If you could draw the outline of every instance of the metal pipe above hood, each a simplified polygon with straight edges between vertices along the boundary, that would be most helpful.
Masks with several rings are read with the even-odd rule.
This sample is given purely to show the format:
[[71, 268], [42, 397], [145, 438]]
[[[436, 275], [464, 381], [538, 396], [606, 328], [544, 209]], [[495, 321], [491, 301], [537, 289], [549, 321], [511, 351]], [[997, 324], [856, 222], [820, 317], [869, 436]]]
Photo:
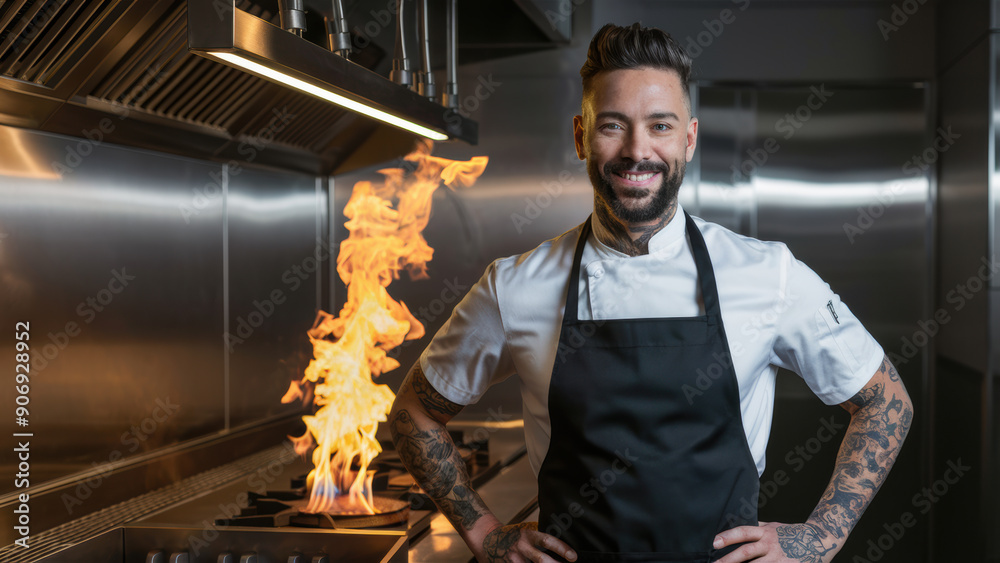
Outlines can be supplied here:
[[[196, 54], [221, 61], [255, 75], [299, 90], [376, 119], [435, 140], [460, 139], [475, 144], [478, 138], [478, 127], [476, 123], [416, 94], [365, 68], [237, 8], [235, 0], [224, 3], [220, 0], [212, 2], [192, 2], [188, 8], [188, 29], [189, 49]], [[421, 15], [426, 21], [426, 8]]]

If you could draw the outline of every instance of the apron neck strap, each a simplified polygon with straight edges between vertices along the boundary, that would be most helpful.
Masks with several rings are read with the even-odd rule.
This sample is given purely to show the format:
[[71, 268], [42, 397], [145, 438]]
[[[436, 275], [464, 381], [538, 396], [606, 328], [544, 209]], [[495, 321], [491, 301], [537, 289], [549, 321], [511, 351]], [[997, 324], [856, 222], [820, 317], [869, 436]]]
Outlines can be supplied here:
[[706, 315], [710, 318], [721, 318], [721, 312], [715, 276], [711, 260], [704, 238], [689, 214], [685, 210], [687, 233], [695, 262]]
[[[688, 236], [697, 270], [698, 278], [707, 317], [721, 317], [718, 294], [714, 272], [705, 241], [690, 215], [684, 210], [686, 231]], [[574, 254], [563, 318], [564, 323], [578, 321], [579, 282], [581, 261], [583, 252], [590, 234], [592, 217], [589, 216], [582, 226]]]

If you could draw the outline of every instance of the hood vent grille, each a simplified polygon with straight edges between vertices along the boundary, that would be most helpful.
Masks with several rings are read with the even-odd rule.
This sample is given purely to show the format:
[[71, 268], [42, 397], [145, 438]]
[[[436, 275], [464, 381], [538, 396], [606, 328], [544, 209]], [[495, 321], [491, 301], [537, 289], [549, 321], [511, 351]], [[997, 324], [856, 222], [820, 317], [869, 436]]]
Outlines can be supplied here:
[[[345, 112], [331, 110], [328, 104], [308, 97], [283, 90], [253, 76], [189, 53], [187, 47], [187, 3], [179, 3], [163, 16], [88, 95], [104, 102], [121, 105], [146, 114], [219, 130], [232, 135], [239, 141], [251, 140], [263, 130], [274, 137], [268, 141], [312, 152], [320, 152], [330, 140], [323, 132], [332, 129]], [[294, 117], [279, 131], [268, 130], [268, 125], [276, 115], [268, 111], [248, 111], [268, 107], [281, 108], [281, 112]], [[246, 1], [243, 8], [252, 15], [268, 21], [277, 20], [277, 16]]]
[[[138, 110], [151, 114], [214, 128], [228, 130], [240, 108], [245, 108], [265, 88], [266, 83], [247, 75], [189, 54], [187, 48], [187, 4], [181, 3], [164, 15], [135, 47], [129, 51], [107, 76], [89, 95], [102, 101], [125, 105], [131, 110]], [[256, 10], [258, 17], [269, 19], [270, 14]]]
[[[105, 142], [215, 160], [244, 162], [320, 174], [337, 173], [398, 158], [411, 150], [415, 136], [195, 54], [189, 51], [189, 7], [232, 3], [249, 17], [279, 25], [276, 0], [0, 0], [0, 124], [79, 137], [112, 116], [114, 127], [103, 136]], [[357, 48], [350, 60], [377, 74], [388, 76], [394, 34], [390, 28], [376, 35], [364, 28], [373, 11], [384, 9], [385, 0], [343, 0]], [[466, 14], [463, 36], [477, 38], [498, 13], [518, 14], [521, 4], [533, 0], [469, 3], [458, 14]], [[460, 55], [467, 61], [517, 53], [523, 40], [514, 46], [484, 50], [473, 44]], [[328, 5], [323, 0], [306, 0], [309, 6]], [[322, 29], [322, 14], [309, 28]], [[536, 48], [552, 47], [543, 41]], [[285, 119], [275, 126], [275, 117]]]
[[0, 72], [3, 76], [54, 88], [80, 58], [108, 31], [127, 8], [129, 3], [115, 0], [96, 1], [78, 0], [27, 0], [20, 2], [9, 2], [0, 17]]

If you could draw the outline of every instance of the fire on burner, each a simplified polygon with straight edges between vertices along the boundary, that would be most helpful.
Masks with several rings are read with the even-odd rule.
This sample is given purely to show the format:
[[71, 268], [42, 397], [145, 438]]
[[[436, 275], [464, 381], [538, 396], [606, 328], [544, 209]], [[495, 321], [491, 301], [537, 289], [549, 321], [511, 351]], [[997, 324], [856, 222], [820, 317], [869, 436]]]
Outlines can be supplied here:
[[315, 353], [301, 381], [293, 381], [281, 402], [312, 401], [318, 408], [314, 415], [302, 417], [308, 429], [303, 436], [291, 438], [300, 456], [312, 451], [313, 468], [306, 479], [309, 501], [295, 511], [333, 520], [331, 514], [350, 515], [396, 512], [373, 497], [372, 474], [367, 468], [382, 449], [375, 437], [378, 424], [386, 420], [395, 394], [385, 385], [372, 380], [400, 365], [386, 354], [405, 340], [419, 338], [425, 333], [422, 324], [412, 315], [406, 305], [393, 299], [385, 289], [405, 268], [411, 279], [427, 278], [427, 264], [434, 253], [421, 234], [428, 222], [433, 192], [443, 183], [451, 188], [471, 186], [484, 170], [488, 157], [475, 157], [468, 161], [457, 161], [431, 156], [432, 143], [426, 141], [405, 158], [403, 167], [378, 171], [386, 178], [378, 185], [365, 181], [356, 183], [344, 211], [350, 236], [341, 244], [336, 271], [347, 286], [347, 299], [337, 318], [321, 310], [308, 334]]
[[411, 509], [408, 501], [378, 495], [373, 496], [373, 507], [378, 512], [374, 514], [311, 513], [305, 511], [307, 501], [304, 488], [301, 492], [291, 491], [269, 491], [265, 497], [251, 493], [250, 506], [238, 516], [229, 520], [216, 522], [217, 524], [266, 527], [297, 526], [315, 528], [371, 528], [397, 525], [407, 521]]
[[[242, 509], [238, 516], [217, 520], [215, 524], [228, 526], [275, 527], [293, 526], [315, 528], [373, 528], [407, 524], [411, 509], [418, 511], [430, 511], [434, 509], [433, 504], [419, 488], [407, 472], [397, 453], [389, 446], [373, 462], [372, 497], [375, 514], [353, 514], [329, 512], [309, 512], [305, 510], [308, 503], [307, 479], [305, 475], [291, 479], [288, 489], [267, 491], [262, 494], [254, 491], [248, 491], [248, 506]], [[467, 470], [474, 480], [490, 477], [488, 442], [484, 441], [464, 442], [462, 432], [453, 432], [453, 436]]]

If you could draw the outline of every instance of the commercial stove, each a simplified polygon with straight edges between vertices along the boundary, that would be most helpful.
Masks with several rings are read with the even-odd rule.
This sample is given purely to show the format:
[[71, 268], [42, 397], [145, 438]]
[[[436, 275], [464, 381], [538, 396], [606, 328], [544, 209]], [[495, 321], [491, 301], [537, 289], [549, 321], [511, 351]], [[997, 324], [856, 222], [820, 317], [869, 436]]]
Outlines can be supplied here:
[[[31, 551], [0, 550], [2, 561], [171, 563], [416, 563], [424, 561], [466, 563], [472, 556], [457, 533], [412, 480], [389, 443], [371, 466], [377, 471], [372, 486], [382, 512], [375, 515], [336, 516], [305, 514], [297, 509], [307, 501], [304, 479], [310, 468], [285, 442], [247, 457], [197, 475], [38, 535]], [[457, 424], [451, 427], [476, 488], [501, 520], [515, 522], [529, 517], [537, 504], [535, 483], [524, 453], [522, 428], [515, 425], [491, 426]], [[113, 522], [116, 518], [122, 523], [79, 542], [72, 540], [73, 531], [88, 520]]]

